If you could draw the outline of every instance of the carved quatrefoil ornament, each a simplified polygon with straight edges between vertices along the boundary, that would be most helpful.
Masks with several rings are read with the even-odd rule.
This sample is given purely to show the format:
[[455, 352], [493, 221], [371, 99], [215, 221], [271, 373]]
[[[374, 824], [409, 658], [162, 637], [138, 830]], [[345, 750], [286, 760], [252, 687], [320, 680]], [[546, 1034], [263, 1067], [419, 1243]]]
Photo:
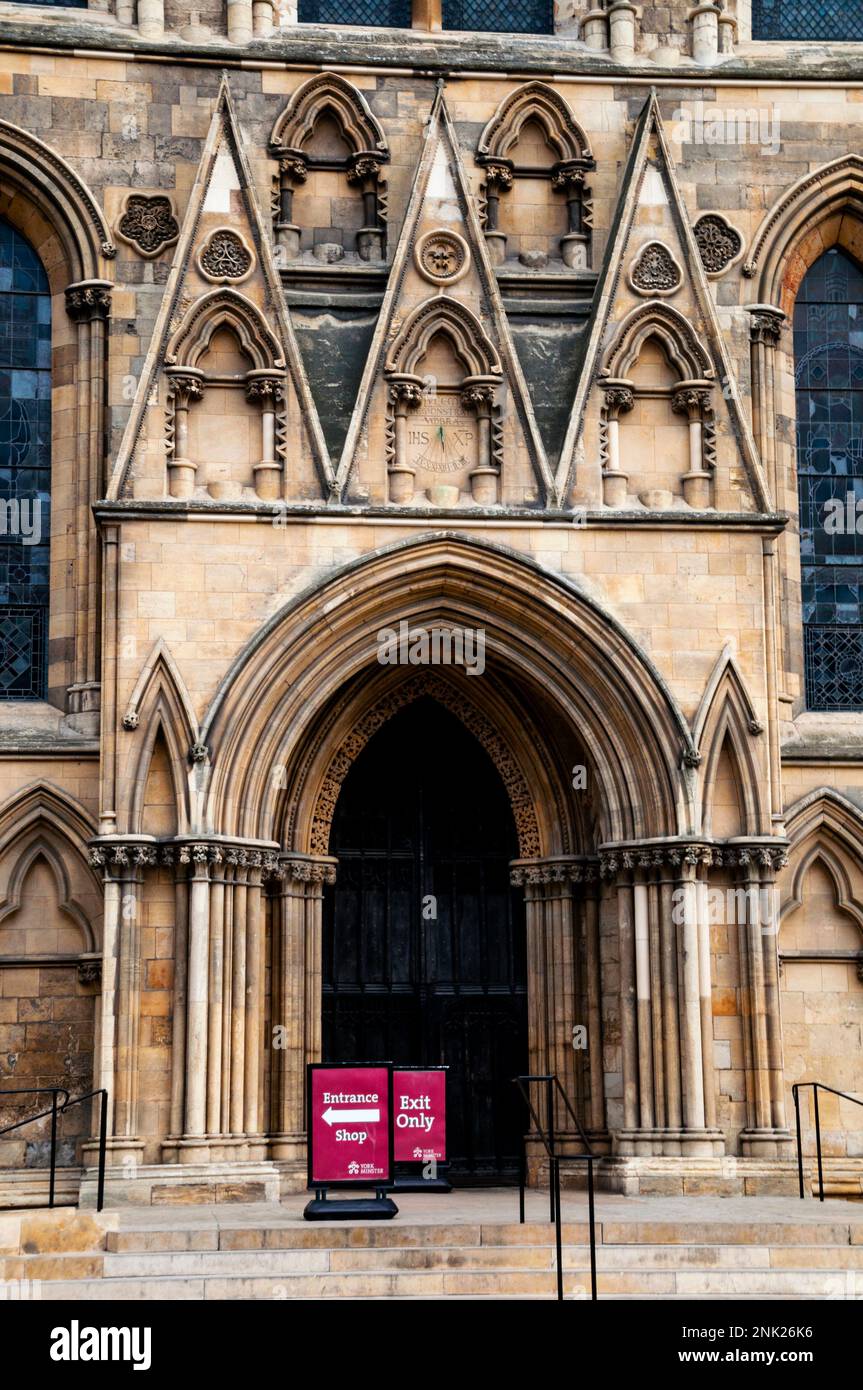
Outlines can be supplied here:
[[431, 283], [451, 285], [463, 278], [470, 266], [470, 250], [465, 240], [457, 233], [448, 229], [438, 229], [426, 233], [418, 240], [415, 250], [415, 260], [419, 273]]
[[674, 294], [680, 287], [683, 281], [683, 273], [681, 267], [667, 246], [657, 241], [650, 241], [642, 247], [630, 269], [628, 282], [637, 293], [644, 296], [668, 296]]
[[198, 253], [197, 261], [200, 272], [207, 280], [218, 284], [238, 283], [249, 276], [254, 268], [255, 258], [253, 250], [239, 233], [230, 228], [218, 228], [211, 232]]
[[132, 247], [144, 258], [154, 258], [168, 247], [176, 243], [180, 234], [179, 222], [175, 216], [171, 199], [165, 195], [147, 195], [135, 193], [126, 197], [123, 210], [115, 229], [117, 236]]

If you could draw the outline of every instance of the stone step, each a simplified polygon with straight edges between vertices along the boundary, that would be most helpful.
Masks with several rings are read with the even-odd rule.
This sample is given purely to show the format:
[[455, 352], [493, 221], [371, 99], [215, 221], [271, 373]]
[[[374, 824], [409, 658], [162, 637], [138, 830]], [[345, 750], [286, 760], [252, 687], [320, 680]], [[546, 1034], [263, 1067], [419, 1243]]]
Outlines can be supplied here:
[[[123, 1229], [107, 1232], [105, 1249], [111, 1253], [173, 1251], [374, 1248], [412, 1247], [553, 1246], [555, 1229], [551, 1223], [490, 1223], [479, 1225], [417, 1225], [387, 1224], [359, 1226], [340, 1224], [228, 1225], [178, 1228], [147, 1225], [136, 1228], [125, 1223]], [[699, 1245], [768, 1247], [775, 1246], [863, 1246], [863, 1224], [833, 1223], [734, 1223], [704, 1222], [645, 1223], [597, 1221], [596, 1238], [598, 1246], [626, 1245], [689, 1247], [696, 1241]], [[565, 1244], [584, 1245], [590, 1237], [587, 1222], [563, 1224], [562, 1235]]]
[[[289, 1301], [295, 1299], [416, 1297], [553, 1297], [557, 1287], [553, 1270], [436, 1271], [423, 1272], [283, 1274], [267, 1278], [238, 1276], [234, 1278], [180, 1275], [174, 1276], [60, 1280], [42, 1288], [42, 1297], [61, 1300], [248, 1300]], [[763, 1271], [661, 1272], [643, 1270], [626, 1272], [600, 1272], [597, 1283], [600, 1296], [662, 1297], [735, 1299], [741, 1296], [764, 1298], [848, 1298], [847, 1282], [842, 1274], [823, 1271]], [[572, 1298], [587, 1299], [590, 1291], [586, 1272], [566, 1272], [564, 1282], [565, 1293]]]
[[[265, 1275], [281, 1273], [426, 1270], [547, 1269], [555, 1267], [554, 1246], [524, 1246], [440, 1247], [436, 1246], [351, 1249], [296, 1249], [270, 1251], [126, 1252], [103, 1257], [104, 1277], [186, 1275]], [[597, 1247], [597, 1264], [603, 1271], [752, 1270], [790, 1269], [863, 1270], [863, 1247], [793, 1247], [789, 1249], [740, 1246], [655, 1247], [633, 1246]], [[563, 1248], [564, 1268], [582, 1270], [589, 1268], [589, 1248], [582, 1245], [570, 1245]]]

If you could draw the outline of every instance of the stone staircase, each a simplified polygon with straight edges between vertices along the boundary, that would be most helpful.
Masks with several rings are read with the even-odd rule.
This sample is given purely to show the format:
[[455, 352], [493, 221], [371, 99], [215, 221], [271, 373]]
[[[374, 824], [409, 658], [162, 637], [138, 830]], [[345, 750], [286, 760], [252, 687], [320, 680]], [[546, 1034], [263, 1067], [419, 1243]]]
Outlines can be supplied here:
[[[471, 1221], [469, 1194], [440, 1199], [437, 1218], [412, 1221], [406, 1211], [393, 1222], [312, 1224], [281, 1208], [236, 1208], [232, 1211], [199, 1210], [25, 1213], [0, 1217], [0, 1278], [20, 1283], [21, 1295], [63, 1300], [154, 1300], [374, 1298], [551, 1298], [555, 1296], [554, 1231], [538, 1198], [526, 1225], [485, 1218], [488, 1200], [478, 1196], [481, 1220]], [[704, 1202], [692, 1198], [685, 1220], [663, 1212], [671, 1203], [643, 1199], [632, 1217], [656, 1205], [656, 1220], [618, 1219], [600, 1202], [597, 1227], [598, 1290], [604, 1299], [863, 1299], [863, 1211], [849, 1203], [824, 1204], [835, 1211], [804, 1203], [805, 1219], [795, 1219], [801, 1204], [786, 1203], [781, 1219], [761, 1219], [753, 1198], [733, 1205], [751, 1209], [751, 1218], [695, 1219]], [[590, 1297], [588, 1228], [585, 1220], [564, 1222], [565, 1295], [575, 1300]], [[457, 1219], [448, 1221], [447, 1202], [458, 1203]], [[512, 1197], [508, 1194], [500, 1212], [512, 1213]], [[9, 1222], [19, 1221], [17, 1240]]]

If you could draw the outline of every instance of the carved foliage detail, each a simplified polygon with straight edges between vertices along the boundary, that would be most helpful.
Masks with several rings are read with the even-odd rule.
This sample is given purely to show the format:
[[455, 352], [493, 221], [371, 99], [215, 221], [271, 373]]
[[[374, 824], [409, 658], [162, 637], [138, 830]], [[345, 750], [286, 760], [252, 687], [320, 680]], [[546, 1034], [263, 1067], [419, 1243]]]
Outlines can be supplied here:
[[682, 284], [682, 271], [669, 249], [664, 244], [655, 241], [648, 243], [642, 248], [631, 269], [630, 282], [633, 288], [640, 293], [650, 295], [665, 295], [675, 292]]

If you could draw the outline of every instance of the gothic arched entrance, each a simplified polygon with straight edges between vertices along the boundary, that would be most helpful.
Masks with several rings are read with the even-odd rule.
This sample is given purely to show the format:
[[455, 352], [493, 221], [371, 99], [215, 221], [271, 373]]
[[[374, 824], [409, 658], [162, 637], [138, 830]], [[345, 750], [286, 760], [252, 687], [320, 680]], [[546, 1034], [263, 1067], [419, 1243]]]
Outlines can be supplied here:
[[454, 715], [426, 696], [396, 713], [366, 745], [344, 780], [333, 823], [330, 852], [340, 860], [335, 884], [325, 890], [323, 925], [322, 1052], [326, 1061], [390, 1060], [401, 1064], [449, 1065], [448, 1148], [456, 1181], [497, 1181], [516, 1172], [526, 1119], [511, 1081], [528, 1063], [527, 974], [524, 895], [509, 887], [509, 862], [519, 854], [516, 830], [506, 790], [488, 754]]

